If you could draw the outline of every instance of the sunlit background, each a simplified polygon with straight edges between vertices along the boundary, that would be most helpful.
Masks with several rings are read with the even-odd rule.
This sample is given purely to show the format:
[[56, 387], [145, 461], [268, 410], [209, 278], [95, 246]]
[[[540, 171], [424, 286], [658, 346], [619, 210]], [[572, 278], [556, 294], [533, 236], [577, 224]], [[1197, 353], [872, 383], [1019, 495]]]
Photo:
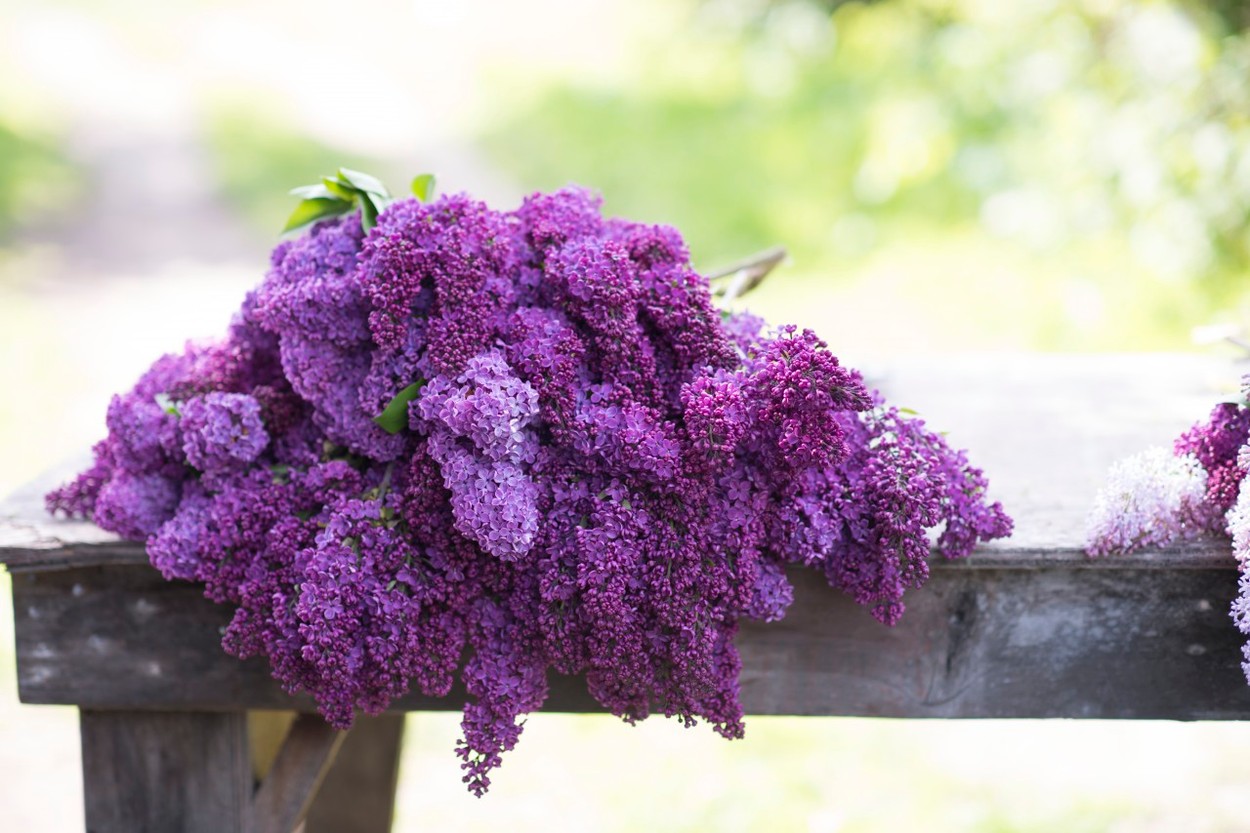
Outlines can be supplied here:
[[[788, 247], [791, 261], [749, 300], [772, 320], [813, 326], [848, 360], [881, 366], [906, 353], [979, 350], [1135, 351], [1200, 349], [1193, 332], [1227, 332], [1250, 320], [1250, 30], [1250, 16], [1236, 0], [1145, 2], [1126, 0], [789, 0], [560, 0], [431, 2], [4, 0], [0, 16], [0, 495], [97, 439], [109, 393], [129, 385], [156, 355], [221, 331], [246, 288], [258, 281], [292, 201], [285, 192], [345, 164], [381, 175], [399, 191], [415, 172], [435, 172], [442, 191], [466, 190], [504, 207], [528, 192], [576, 181], [602, 191], [609, 212], [682, 228], [698, 266], [715, 269], [772, 244]], [[536, 716], [481, 802], [462, 791], [454, 756], [455, 716], [410, 717], [396, 829], [671, 831], [1230, 831], [1250, 829], [1249, 726], [1231, 725], [753, 719], [742, 743], [656, 721], [631, 729], [605, 717]], [[0, 609], [0, 828], [62, 832], [83, 828], [74, 712], [17, 705], [10, 614]]]

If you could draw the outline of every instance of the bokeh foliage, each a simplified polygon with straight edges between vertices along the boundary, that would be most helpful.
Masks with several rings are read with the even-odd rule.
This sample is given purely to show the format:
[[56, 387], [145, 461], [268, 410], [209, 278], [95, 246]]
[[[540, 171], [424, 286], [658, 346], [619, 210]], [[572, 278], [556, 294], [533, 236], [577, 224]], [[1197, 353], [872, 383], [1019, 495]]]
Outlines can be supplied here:
[[518, 112], [487, 139], [495, 158], [533, 187], [553, 187], [570, 180], [592, 183], [606, 195], [609, 209], [629, 216], [671, 222], [685, 231], [698, 261], [721, 260], [775, 243], [788, 245], [797, 261], [796, 293], [848, 287], [901, 271], [908, 277], [886, 283], [890, 292], [932, 300], [964, 295], [969, 309], [950, 313], [957, 326], [982, 334], [957, 342], [981, 347], [1016, 333], [1015, 346], [1136, 349], [1185, 346], [1191, 327], [1234, 312], [1248, 295], [1250, 141], [1250, 35], [1238, 27], [1240, 7], [1161, 2], [1046, 0], [887, 0], [871, 3], [800, 0], [711, 0], [682, 7], [667, 30], [657, 24], [647, 58], [627, 84], [595, 88], [565, 83]]
[[234, 207], [267, 239], [274, 237], [298, 201], [288, 191], [307, 182], [317, 181], [325, 173], [343, 167], [378, 171], [378, 160], [330, 146], [305, 135], [283, 118], [283, 109], [271, 102], [260, 103], [237, 100], [216, 103], [208, 108], [205, 139], [212, 155], [218, 187]]
[[44, 131], [6, 119], [0, 112], [0, 244], [9, 239], [18, 228], [33, 225], [67, 204], [78, 188], [78, 173], [59, 150], [55, 138]]

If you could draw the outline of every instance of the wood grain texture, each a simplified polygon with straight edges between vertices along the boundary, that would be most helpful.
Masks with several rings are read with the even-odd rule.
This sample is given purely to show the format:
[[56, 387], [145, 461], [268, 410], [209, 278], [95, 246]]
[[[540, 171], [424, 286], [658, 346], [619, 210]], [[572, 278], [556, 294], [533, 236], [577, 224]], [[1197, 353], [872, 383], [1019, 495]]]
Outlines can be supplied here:
[[349, 732], [316, 796], [306, 821], [304, 833], [387, 833], [391, 830], [404, 729], [404, 715], [395, 714], [373, 717], [360, 717]]
[[[1240, 672], [1240, 637], [1227, 616], [1237, 587], [1233, 565], [1116, 569], [1054, 563], [972, 569], [938, 564], [926, 589], [913, 595], [900, 625], [887, 629], [809, 570], [793, 570], [797, 601], [783, 622], [744, 624], [738, 643], [743, 656], [743, 703], [752, 714], [873, 715], [928, 717], [1072, 717], [1214, 719], [1250, 719], [1250, 690]], [[127, 565], [14, 575], [19, 691], [24, 702], [111, 707], [206, 710], [312, 708], [307, 698], [285, 695], [259, 660], [238, 661], [221, 653], [219, 634], [230, 612], [203, 599], [192, 585], [165, 584], [151, 568]], [[553, 676], [550, 711], [597, 711], [580, 680]], [[466, 700], [462, 692], [438, 701], [410, 694], [395, 709], [459, 709]]]
[[291, 833], [302, 824], [322, 782], [329, 771], [347, 734], [328, 725], [319, 715], [301, 714], [292, 724], [272, 766], [256, 793], [252, 805], [250, 833]]
[[83, 710], [81, 717], [82, 752], [86, 830], [90, 833], [245, 833], [252, 792], [245, 720], [242, 714], [218, 714]]

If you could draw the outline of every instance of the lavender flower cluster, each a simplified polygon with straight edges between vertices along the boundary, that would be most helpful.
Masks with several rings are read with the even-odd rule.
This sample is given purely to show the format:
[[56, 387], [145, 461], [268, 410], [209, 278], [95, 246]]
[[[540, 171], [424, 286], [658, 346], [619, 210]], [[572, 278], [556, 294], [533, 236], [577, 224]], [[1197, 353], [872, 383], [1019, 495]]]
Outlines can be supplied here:
[[1236, 403], [1221, 403], [1215, 407], [1207, 420], [1191, 427], [1175, 440], [1171, 449], [1152, 448], [1113, 464], [1106, 483], [1097, 496], [1089, 521], [1087, 552], [1093, 556], [1129, 553], [1148, 546], [1165, 546], [1207, 534], [1227, 532], [1245, 537], [1250, 546], [1250, 528], [1235, 534], [1233, 520], [1245, 515], [1250, 522], [1250, 496], [1240, 502], [1241, 485], [1247, 474], [1250, 450], [1244, 450], [1250, 435], [1250, 409]]
[[[89, 470], [47, 497], [51, 510], [87, 517], [127, 538], [146, 540], [152, 562], [168, 578], [202, 582], [209, 597], [237, 608], [223, 643], [236, 656], [264, 655], [287, 690], [310, 692], [331, 724], [346, 727], [357, 709], [374, 714], [414, 686], [428, 696], [447, 696], [458, 679], [467, 694], [459, 753], [469, 789], [480, 795], [521, 732], [521, 716], [543, 706], [550, 672], [584, 676], [590, 692], [606, 709], [632, 723], [658, 712], [690, 724], [701, 718], [730, 739], [744, 732], [734, 638], [740, 618], [779, 620], [793, 597], [785, 566], [812, 566], [889, 624], [902, 614], [904, 590], [924, 583], [931, 546], [951, 559], [1012, 528], [1000, 505], [986, 502], [984, 476], [921, 422], [886, 405], [810, 331], [766, 330], [757, 317], [720, 314], [676, 230], [601, 218], [598, 200], [578, 188], [531, 196], [513, 212], [498, 212], [463, 195], [392, 203], [366, 235], [358, 216], [326, 221], [276, 248], [266, 280], [246, 298], [224, 341], [162, 358], [108, 409], [108, 431]], [[406, 417], [392, 434], [375, 417], [406, 404]]]
[[[1087, 551], [1091, 555], [1125, 554], [1148, 546], [1165, 546], [1212, 533], [1229, 535], [1241, 573], [1239, 595], [1232, 605], [1232, 618], [1240, 631], [1250, 637], [1250, 488], [1245, 487], [1250, 465], [1250, 407], [1238, 402], [1217, 404], [1207, 420], [1194, 425], [1175, 440], [1172, 449], [1153, 448], [1116, 463], [1091, 512]], [[1250, 681], [1250, 640], [1243, 648], [1243, 670]], [[1250, 401], [1250, 374], [1243, 380], [1242, 401]]]

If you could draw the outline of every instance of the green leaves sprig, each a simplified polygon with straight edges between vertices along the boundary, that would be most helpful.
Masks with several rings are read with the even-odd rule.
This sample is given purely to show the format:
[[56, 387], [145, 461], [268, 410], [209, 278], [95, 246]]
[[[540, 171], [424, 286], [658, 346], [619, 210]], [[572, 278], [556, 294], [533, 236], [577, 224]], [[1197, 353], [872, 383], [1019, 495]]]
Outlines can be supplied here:
[[[302, 199], [288, 219], [283, 232], [291, 232], [323, 219], [349, 213], [360, 206], [362, 228], [367, 232], [375, 226], [378, 215], [395, 200], [380, 180], [368, 174], [341, 167], [335, 176], [322, 178], [320, 183], [295, 188], [289, 193]], [[434, 192], [434, 177], [430, 174], [423, 174], [413, 179], [412, 192], [421, 201], [428, 202]]]
[[373, 418], [374, 422], [390, 434], [395, 434], [408, 426], [408, 404], [415, 399], [426, 382], [422, 379], [404, 388], [393, 398], [380, 415]]

